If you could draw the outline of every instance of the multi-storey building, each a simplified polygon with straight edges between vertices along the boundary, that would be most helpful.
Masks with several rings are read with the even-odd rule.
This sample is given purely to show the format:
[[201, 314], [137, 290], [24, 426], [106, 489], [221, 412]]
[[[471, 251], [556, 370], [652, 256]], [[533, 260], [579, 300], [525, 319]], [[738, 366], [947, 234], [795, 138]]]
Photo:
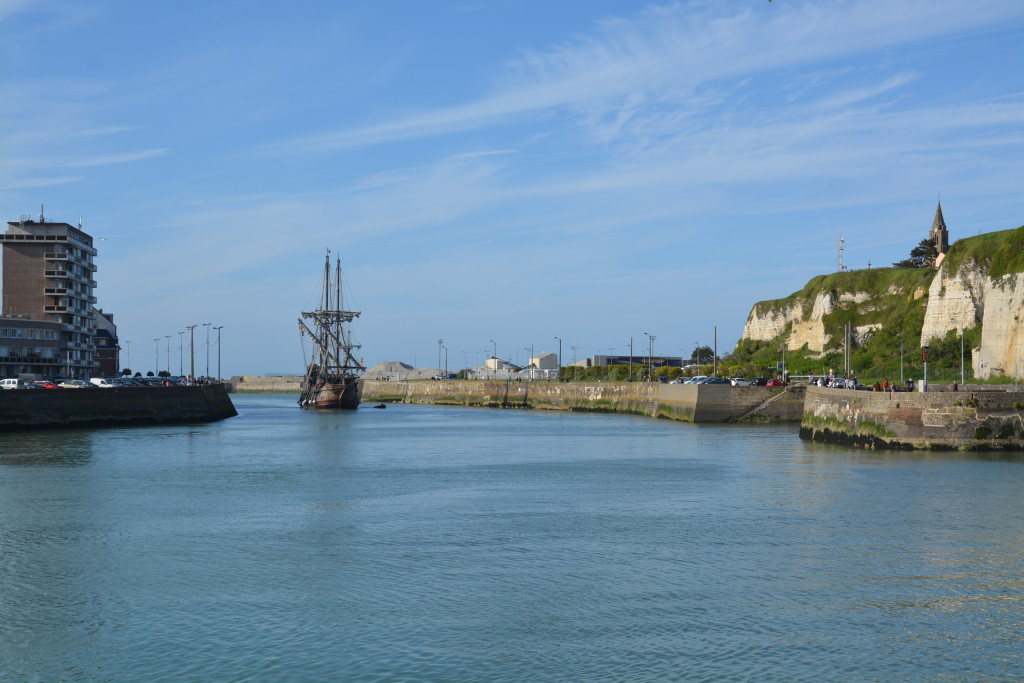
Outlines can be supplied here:
[[33, 372], [48, 377], [62, 376], [87, 377], [98, 373], [94, 357], [96, 327], [94, 261], [97, 253], [91, 236], [79, 228], [66, 223], [47, 221], [41, 212], [37, 221], [26, 215], [18, 221], [8, 221], [8, 231], [0, 236], [3, 253], [2, 319], [0, 323], [0, 371], [5, 378]]

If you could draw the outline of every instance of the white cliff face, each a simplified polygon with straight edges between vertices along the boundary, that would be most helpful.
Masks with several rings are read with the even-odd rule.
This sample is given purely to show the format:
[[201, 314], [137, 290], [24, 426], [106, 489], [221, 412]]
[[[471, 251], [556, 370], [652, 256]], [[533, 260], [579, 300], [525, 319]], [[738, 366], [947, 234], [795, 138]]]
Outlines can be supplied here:
[[[836, 297], [831, 292], [823, 291], [816, 296], [808, 316], [804, 318], [804, 302], [796, 298], [790, 305], [781, 308], [761, 310], [760, 306], [755, 306], [748, 318], [743, 334], [744, 338], [761, 341], [768, 341], [776, 338], [785, 332], [787, 325], [792, 325], [787, 341], [787, 350], [798, 350], [805, 344], [812, 353], [822, 353], [830, 338], [825, 332], [823, 318], [836, 309]], [[862, 302], [870, 298], [864, 293], [841, 295], [841, 300]]]
[[945, 266], [941, 267], [931, 285], [922, 334], [922, 344], [933, 338], [944, 336], [948, 331], [969, 329], [981, 321], [982, 331], [980, 346], [971, 352], [975, 376], [981, 378], [997, 376], [1024, 377], [1024, 273], [1014, 273], [995, 278], [989, 277], [987, 268], [972, 261], [964, 264], [954, 273], [947, 272]]
[[921, 345], [926, 344], [930, 339], [943, 337], [950, 330], [960, 331], [974, 327], [983, 315], [988, 280], [987, 273], [983, 273], [974, 261], [966, 263], [954, 273], [947, 272], [946, 266], [941, 266], [929, 289], [928, 299], [921, 336]]

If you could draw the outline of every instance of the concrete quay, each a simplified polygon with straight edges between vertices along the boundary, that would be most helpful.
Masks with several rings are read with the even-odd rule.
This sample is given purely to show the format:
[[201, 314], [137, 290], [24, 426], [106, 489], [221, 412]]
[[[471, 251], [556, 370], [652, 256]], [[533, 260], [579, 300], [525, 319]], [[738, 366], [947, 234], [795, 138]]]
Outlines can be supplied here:
[[690, 422], [725, 422], [745, 420], [800, 420], [803, 409], [803, 386], [782, 390], [765, 387], [733, 387], [729, 385], [678, 385], [655, 383], [602, 382], [584, 383], [457, 380], [447, 381], [387, 381], [365, 380], [363, 391], [363, 403], [381, 402], [576, 411], [625, 413]]
[[934, 392], [870, 392], [808, 387], [800, 432], [801, 438], [816, 441], [854, 445], [867, 448], [953, 450], [1024, 450], [1024, 392], [996, 390], [987, 385], [986, 390]]
[[223, 384], [193, 386], [96, 388], [92, 389], [52, 389], [0, 391], [0, 431], [48, 428], [175, 424], [212, 422], [236, 416], [237, 412]]

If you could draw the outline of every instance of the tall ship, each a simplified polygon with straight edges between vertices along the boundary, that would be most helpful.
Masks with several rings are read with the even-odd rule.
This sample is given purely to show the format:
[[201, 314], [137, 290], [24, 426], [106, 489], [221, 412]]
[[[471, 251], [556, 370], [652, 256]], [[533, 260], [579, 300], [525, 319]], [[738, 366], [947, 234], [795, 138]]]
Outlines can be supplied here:
[[329, 249], [325, 258], [324, 275], [324, 286], [318, 310], [303, 312], [298, 320], [300, 336], [308, 336], [313, 344], [312, 355], [302, 382], [299, 404], [303, 409], [318, 409], [333, 410], [358, 408], [361, 396], [360, 374], [366, 369], [353, 355], [353, 351], [361, 346], [353, 343], [349, 325], [361, 312], [344, 310], [340, 258], [337, 259], [332, 278]]

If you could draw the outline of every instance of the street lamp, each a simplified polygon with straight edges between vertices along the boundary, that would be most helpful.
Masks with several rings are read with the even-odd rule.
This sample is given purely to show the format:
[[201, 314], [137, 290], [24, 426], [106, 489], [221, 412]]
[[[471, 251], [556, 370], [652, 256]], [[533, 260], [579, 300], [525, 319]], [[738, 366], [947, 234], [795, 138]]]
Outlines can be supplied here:
[[154, 338], [155, 346], [155, 365], [154, 372], [155, 376], [159, 375], [158, 359], [159, 357], [159, 338]]
[[179, 331], [179, 376], [183, 375], [183, 337], [184, 331]]
[[170, 341], [171, 335], [165, 335], [166, 343], [167, 370], [169, 376], [170, 374]]
[[219, 381], [222, 379], [221, 374], [221, 334], [220, 330], [222, 330], [224, 326], [219, 326], [212, 328], [218, 331], [217, 339], [218, 351], [217, 358], [218, 380]]
[[904, 384], [904, 353], [902, 332], [896, 335], [899, 337], [900, 343], [900, 385]]
[[578, 379], [578, 367], [576, 364], [576, 355], [577, 347], [573, 346], [571, 348], [573, 352], [574, 379]]
[[206, 327], [206, 368], [205, 377], [209, 378], [209, 354], [210, 348], [209, 337], [210, 327], [213, 323], [203, 323], [203, 326]]
[[130, 354], [130, 345], [132, 342], [132, 340], [128, 340], [126, 343], [127, 351], [127, 361], [125, 365], [129, 370], [131, 369]]
[[441, 369], [441, 352], [443, 341], [443, 339], [437, 339], [438, 347], [438, 372], [440, 375]]
[[194, 330], [198, 325], [191, 325], [186, 327], [190, 334], [190, 366], [189, 381], [194, 383], [195, 377], [195, 369], [194, 365], [195, 361], [194, 352]]
[[649, 353], [648, 360], [649, 372], [648, 381], [653, 381], [653, 347], [655, 336], [649, 334], [645, 332], [645, 336], [648, 336], [649, 340]]

